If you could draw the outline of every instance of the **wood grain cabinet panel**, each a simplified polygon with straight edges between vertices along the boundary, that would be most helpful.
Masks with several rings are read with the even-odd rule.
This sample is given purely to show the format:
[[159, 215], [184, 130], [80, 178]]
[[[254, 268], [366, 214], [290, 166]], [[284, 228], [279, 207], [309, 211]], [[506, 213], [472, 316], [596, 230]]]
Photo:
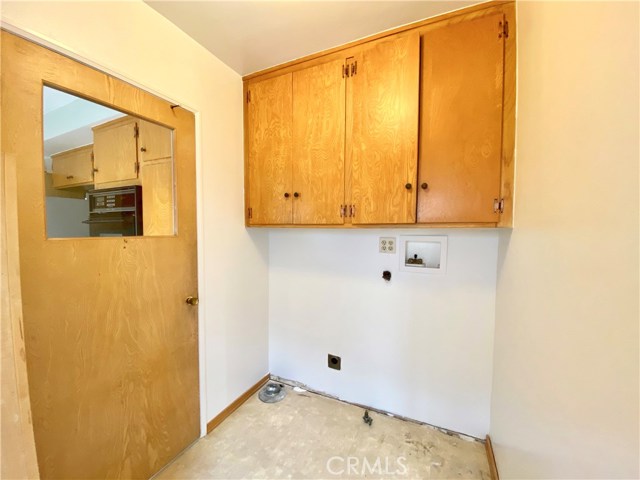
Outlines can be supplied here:
[[292, 73], [287, 74], [252, 84], [248, 92], [250, 96], [247, 106], [247, 130], [249, 203], [250, 213], [249, 224], [262, 225], [288, 224], [292, 223], [292, 119]]
[[424, 32], [422, 48], [422, 96], [419, 169], [418, 223], [496, 222], [500, 214], [494, 211], [494, 199], [500, 198], [503, 100], [504, 38], [500, 29], [503, 19], [502, 12], [463, 22], [446, 25]]
[[144, 231], [144, 235], [171, 235], [175, 234], [174, 219], [174, 196], [173, 165], [172, 158], [166, 160], [150, 161], [142, 163], [140, 169], [140, 180], [142, 187], [142, 196]]
[[511, 2], [491, 2], [405, 26], [244, 77], [248, 103], [245, 112], [245, 190], [247, 198], [247, 225], [355, 226], [388, 225], [496, 227], [512, 225], [515, 121], [515, 4]]
[[53, 187], [58, 188], [72, 187], [84, 185], [91, 185], [93, 182], [93, 145], [87, 145], [52, 155], [52, 183]]
[[345, 219], [341, 213], [341, 207], [344, 203], [345, 88], [345, 78], [342, 74], [343, 59], [338, 59], [333, 61], [293, 72], [293, 223], [310, 225], [343, 224]]
[[139, 134], [138, 141], [138, 159], [141, 163], [163, 159], [170, 159], [172, 156], [172, 129], [147, 121], [138, 119]]
[[172, 140], [173, 136], [173, 130], [167, 127], [143, 120], [138, 119], [138, 125], [139, 131], [138, 144], [139, 180], [142, 187], [143, 205], [144, 235], [173, 235], [175, 231], [174, 213], [175, 209], [174, 203], [173, 154]]
[[347, 95], [350, 105], [347, 123], [349, 141], [347, 147], [351, 172], [351, 203], [355, 208], [352, 224], [391, 224], [414, 223], [416, 210], [416, 181], [418, 146], [420, 40], [418, 32], [410, 32], [367, 46], [353, 57], [355, 74], [349, 80]]
[[95, 189], [106, 188], [112, 186], [126, 184], [138, 178], [137, 137], [137, 119], [127, 116], [93, 127], [94, 147], [94, 169]]

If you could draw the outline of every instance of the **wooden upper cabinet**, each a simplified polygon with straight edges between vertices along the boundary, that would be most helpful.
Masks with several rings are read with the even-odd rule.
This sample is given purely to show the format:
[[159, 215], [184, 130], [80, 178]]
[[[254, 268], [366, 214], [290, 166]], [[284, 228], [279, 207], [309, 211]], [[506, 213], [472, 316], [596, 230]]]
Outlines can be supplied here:
[[144, 235], [171, 235], [175, 234], [174, 168], [172, 149], [173, 129], [138, 118], [127, 116], [93, 127], [94, 145], [95, 189], [132, 185], [142, 185], [142, 195], [144, 230]]
[[424, 33], [422, 48], [422, 96], [419, 170], [418, 223], [443, 223], [498, 222], [500, 213], [494, 212], [494, 200], [500, 199], [503, 105], [504, 52], [504, 36], [501, 31], [504, 14], [499, 13], [434, 28]]
[[171, 159], [172, 155], [172, 137], [173, 133], [171, 129], [167, 127], [143, 120], [138, 120], [139, 135], [138, 140], [138, 160], [142, 163], [152, 161]]
[[293, 223], [313, 225], [332, 224], [344, 224], [344, 218], [341, 213], [344, 202], [345, 181], [344, 170], [345, 114], [345, 78], [342, 74], [343, 58], [293, 72]]
[[414, 223], [416, 219], [416, 185], [418, 150], [420, 39], [418, 32], [414, 32], [393, 36], [386, 40], [363, 46], [363, 50], [353, 56], [352, 74], [347, 83], [347, 162], [351, 171], [351, 203], [354, 209], [352, 224], [391, 224]]
[[104, 188], [118, 184], [122, 185], [128, 183], [132, 184], [138, 177], [137, 142], [137, 119], [127, 116], [93, 127], [94, 147], [94, 172], [95, 188]]
[[247, 203], [247, 225], [360, 226], [418, 224], [424, 226], [512, 226], [515, 125], [515, 2], [489, 2], [397, 29], [395, 33], [385, 33], [244, 77], [247, 99], [245, 110], [245, 192]]
[[61, 188], [78, 186], [83, 185], [91, 185], [93, 182], [93, 163], [92, 159], [93, 145], [87, 145], [52, 155], [52, 185], [56, 188]]
[[291, 224], [293, 199], [292, 178], [292, 73], [253, 83], [248, 87], [247, 96], [246, 123], [248, 174], [248, 224], [256, 225]]

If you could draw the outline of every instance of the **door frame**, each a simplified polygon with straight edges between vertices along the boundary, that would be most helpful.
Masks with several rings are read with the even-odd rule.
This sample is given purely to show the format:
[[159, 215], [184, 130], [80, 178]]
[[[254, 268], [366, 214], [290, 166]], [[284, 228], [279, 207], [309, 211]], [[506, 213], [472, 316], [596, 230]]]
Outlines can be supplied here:
[[[193, 117], [193, 131], [195, 166], [195, 216], [197, 249], [196, 254], [197, 284], [200, 292], [205, 291], [204, 267], [205, 263], [203, 210], [202, 161], [202, 154], [201, 115], [198, 110], [181, 101], [150, 88], [123, 74], [118, 71], [100, 64], [72, 50], [59, 43], [30, 32], [6, 22], [2, 21], [0, 25], [1, 30], [56, 53], [138, 89], [183, 110]], [[206, 362], [206, 352], [205, 311], [207, 304], [206, 299], [201, 298], [197, 309], [198, 359], [199, 413], [199, 438], [207, 435]], [[28, 416], [32, 414], [29, 409]]]

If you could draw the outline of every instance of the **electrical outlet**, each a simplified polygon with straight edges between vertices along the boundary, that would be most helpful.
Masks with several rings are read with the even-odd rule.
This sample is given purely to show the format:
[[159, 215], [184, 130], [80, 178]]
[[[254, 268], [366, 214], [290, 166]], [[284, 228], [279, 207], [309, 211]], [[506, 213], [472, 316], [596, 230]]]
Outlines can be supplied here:
[[341, 357], [335, 355], [329, 354], [328, 355], [328, 367], [332, 369], [341, 370]]
[[382, 253], [392, 253], [390, 254], [396, 253], [396, 237], [379, 237], [379, 252]]

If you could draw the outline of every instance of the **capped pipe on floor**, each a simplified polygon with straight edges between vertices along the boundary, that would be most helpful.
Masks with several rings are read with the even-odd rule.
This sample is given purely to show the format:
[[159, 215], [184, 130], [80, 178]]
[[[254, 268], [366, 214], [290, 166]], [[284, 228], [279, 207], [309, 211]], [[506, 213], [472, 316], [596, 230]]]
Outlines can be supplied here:
[[266, 386], [262, 388], [258, 395], [260, 400], [265, 403], [276, 403], [282, 400], [286, 395], [286, 391], [283, 384], [273, 383], [275, 382], [269, 382]]

